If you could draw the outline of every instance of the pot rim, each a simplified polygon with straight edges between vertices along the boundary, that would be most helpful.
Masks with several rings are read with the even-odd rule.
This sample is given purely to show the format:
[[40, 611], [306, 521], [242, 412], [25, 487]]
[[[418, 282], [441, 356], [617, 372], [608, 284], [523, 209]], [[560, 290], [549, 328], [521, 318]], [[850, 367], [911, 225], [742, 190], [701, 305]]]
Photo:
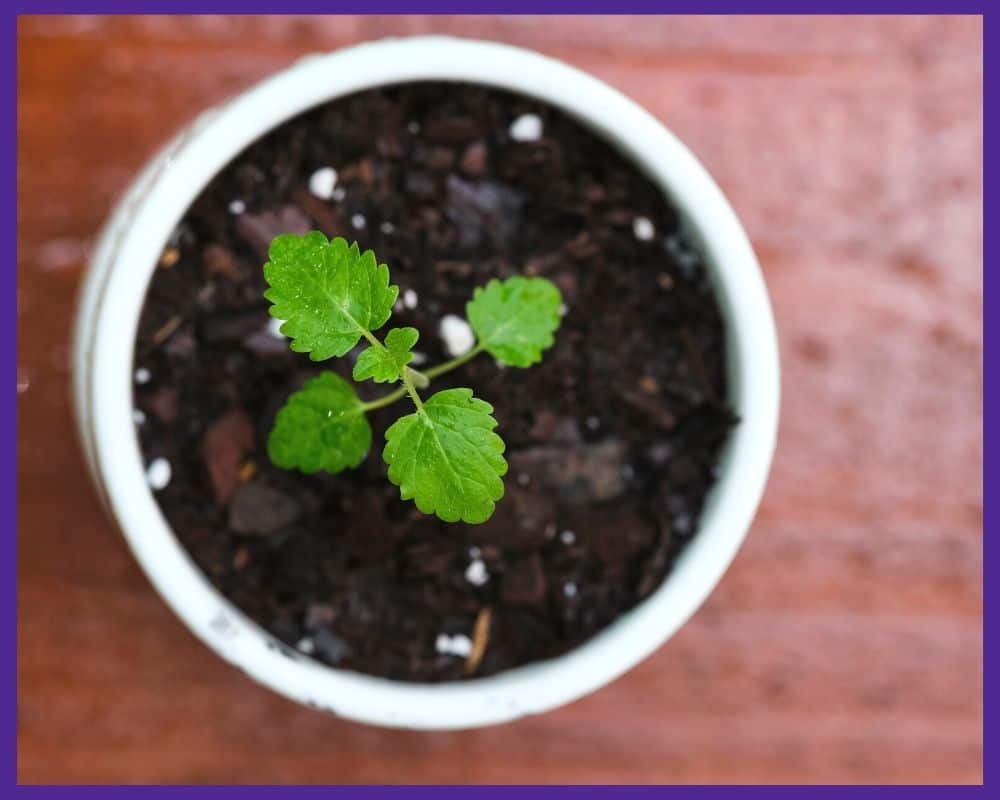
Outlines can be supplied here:
[[[584, 72], [533, 51], [492, 42], [436, 36], [381, 40], [304, 58], [197, 119], [150, 163], [117, 207], [102, 234], [82, 289], [74, 343], [74, 389], [78, 423], [94, 481], [145, 573], [173, 610], [202, 641], [250, 676], [289, 698], [354, 720], [386, 726], [431, 729], [467, 728], [503, 722], [563, 705], [614, 680], [658, 648], [695, 612], [724, 574], [742, 542], [762, 496], [776, 440], [779, 402], [779, 362], [775, 327], [764, 281], [748, 238], [720, 189], [690, 151], [655, 118], [623, 94]], [[404, 683], [324, 666], [285, 646], [240, 612], [208, 582], [172, 533], [146, 482], [144, 463], [133, 422], [132, 368], [136, 330], [148, 283], [170, 233], [200, 191], [240, 151], [282, 122], [329, 100], [378, 86], [426, 80], [469, 82], [517, 92], [558, 107], [613, 143], [662, 187], [705, 252], [726, 327], [730, 398], [740, 420], [720, 458], [718, 481], [706, 500], [699, 528], [658, 590], [582, 645], [560, 657], [519, 667], [490, 677], [440, 684]]]

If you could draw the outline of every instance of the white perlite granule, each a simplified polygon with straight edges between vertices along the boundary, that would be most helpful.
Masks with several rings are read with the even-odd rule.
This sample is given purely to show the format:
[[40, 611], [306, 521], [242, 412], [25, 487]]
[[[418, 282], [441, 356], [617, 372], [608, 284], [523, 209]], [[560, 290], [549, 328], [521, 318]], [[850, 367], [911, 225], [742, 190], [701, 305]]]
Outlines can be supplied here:
[[543, 130], [543, 124], [541, 118], [534, 114], [525, 114], [516, 118], [511, 124], [509, 128], [509, 134], [512, 139], [516, 141], [523, 142], [535, 141], [541, 138]]
[[483, 586], [489, 579], [489, 575], [484, 562], [480, 559], [475, 559], [470, 563], [465, 572], [465, 577], [468, 582], [475, 586]]
[[331, 167], [324, 167], [315, 171], [311, 176], [309, 180], [309, 188], [311, 193], [315, 196], [324, 200], [332, 200], [338, 176], [336, 170]]
[[312, 639], [306, 637], [303, 638], [297, 643], [296, 648], [301, 652], [307, 655], [311, 655], [315, 650], [315, 644]]
[[451, 356], [455, 357], [465, 354], [475, 346], [475, 336], [469, 324], [463, 319], [455, 315], [447, 315], [440, 320], [439, 333], [445, 345], [445, 349]]
[[652, 222], [648, 218], [642, 217], [636, 217], [633, 221], [633, 233], [637, 240], [644, 241], [651, 241], [655, 235], [655, 229]]
[[472, 641], [469, 637], [462, 634], [451, 636], [447, 634], [439, 634], [436, 639], [435, 644], [436, 653], [443, 655], [451, 655], [466, 658], [471, 654], [473, 645]]
[[240, 215], [246, 211], [246, 206], [245, 202], [239, 199], [231, 201], [228, 207], [229, 212], [234, 215]]
[[148, 383], [151, 378], [151, 374], [149, 370], [143, 367], [139, 367], [135, 372], [134, 377], [136, 383], [140, 385]]
[[269, 334], [276, 338], [281, 339], [287, 338], [280, 330], [285, 321], [274, 317], [269, 318], [267, 329]]
[[172, 475], [171, 465], [165, 458], [156, 458], [148, 466], [146, 474], [147, 480], [151, 488], [155, 491], [163, 490], [169, 483]]

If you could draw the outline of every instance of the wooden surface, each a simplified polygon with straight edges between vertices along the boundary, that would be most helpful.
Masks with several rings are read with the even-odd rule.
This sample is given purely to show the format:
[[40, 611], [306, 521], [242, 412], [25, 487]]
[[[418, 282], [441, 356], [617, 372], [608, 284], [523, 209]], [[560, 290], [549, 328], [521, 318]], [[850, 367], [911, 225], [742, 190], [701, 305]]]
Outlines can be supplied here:
[[[980, 781], [982, 773], [982, 24], [977, 18], [658, 18], [575, 18], [79, 19], [21, 18], [19, 35], [19, 777], [24, 782], [484, 782]], [[75, 443], [68, 397], [67, 345], [74, 294], [95, 234], [117, 194], [164, 139], [202, 109], [309, 52], [382, 36], [436, 31], [493, 38], [532, 47], [591, 71], [645, 105], [689, 144], [727, 191], [758, 250], [774, 302], [783, 354], [783, 406], [779, 448], [764, 503], [744, 549], [710, 601], [668, 645], [615, 684], [562, 710], [495, 729], [424, 735], [362, 727], [301, 708], [255, 685], [196, 641], [153, 592], [90, 490]]]

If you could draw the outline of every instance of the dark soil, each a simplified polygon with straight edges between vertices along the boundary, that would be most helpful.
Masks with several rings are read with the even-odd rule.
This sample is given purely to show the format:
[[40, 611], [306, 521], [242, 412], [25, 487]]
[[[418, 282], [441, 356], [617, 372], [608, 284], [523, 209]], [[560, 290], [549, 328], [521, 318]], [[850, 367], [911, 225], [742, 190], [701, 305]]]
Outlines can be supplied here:
[[[150, 380], [136, 385], [136, 404], [146, 417], [137, 425], [145, 457], [169, 460], [173, 479], [156, 497], [178, 537], [210, 580], [243, 611], [291, 647], [336, 666], [403, 680], [437, 681], [489, 674], [565, 652], [593, 635], [656, 589], [696, 530], [703, 500], [713, 481], [718, 453], [734, 421], [727, 404], [722, 320], [698, 254], [686, 241], [675, 212], [656, 187], [614, 149], [559, 112], [515, 95], [460, 85], [416, 84], [360, 94], [301, 115], [250, 147], [213, 180], [177, 227], [150, 286], [138, 336], [135, 367], [150, 371]], [[500, 368], [486, 355], [435, 382], [435, 389], [464, 384], [494, 405], [510, 463], [505, 498], [485, 525], [444, 524], [400, 500], [380, 457], [382, 433], [397, 415], [408, 412], [407, 400], [372, 415], [376, 443], [362, 467], [336, 476], [287, 473], [270, 465], [264, 446], [274, 415], [289, 393], [322, 368], [349, 375], [352, 357], [316, 365], [269, 331], [261, 267], [272, 235], [311, 229], [356, 240], [390, 266], [393, 282], [416, 293], [416, 307], [399, 305], [391, 323], [420, 329], [418, 348], [432, 364], [447, 358], [437, 327], [443, 314], [462, 314], [475, 285], [520, 272], [547, 276], [561, 287], [568, 308], [554, 348], [533, 369]], [[544, 120], [542, 139], [516, 142], [508, 135], [512, 120], [529, 111]], [[338, 193], [327, 201], [310, 193], [309, 176], [326, 165], [338, 170]], [[636, 217], [651, 221], [655, 234], [647, 241], [637, 235]], [[367, 399], [386, 391], [367, 382], [359, 391]], [[467, 657], [471, 639], [482, 653]]]

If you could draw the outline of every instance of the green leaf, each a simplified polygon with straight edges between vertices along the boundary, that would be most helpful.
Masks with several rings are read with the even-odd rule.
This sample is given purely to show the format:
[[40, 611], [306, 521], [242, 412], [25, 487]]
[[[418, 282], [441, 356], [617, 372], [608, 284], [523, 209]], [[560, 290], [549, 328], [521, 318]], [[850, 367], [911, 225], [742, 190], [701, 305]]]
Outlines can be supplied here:
[[286, 469], [296, 468], [307, 474], [323, 470], [333, 473], [358, 466], [369, 450], [372, 438], [372, 430], [364, 414], [364, 407], [349, 383], [332, 372], [324, 372], [308, 381], [302, 389], [292, 394], [277, 416], [267, 444], [268, 453], [274, 465]]
[[386, 323], [398, 294], [398, 286], [390, 285], [387, 265], [378, 265], [372, 250], [361, 253], [356, 242], [351, 245], [339, 237], [329, 241], [320, 231], [313, 231], [304, 235], [284, 234], [274, 237], [269, 250], [269, 260], [264, 266], [265, 279], [271, 287], [264, 294], [271, 302], [270, 315], [285, 321], [280, 330], [291, 339], [291, 350], [308, 353], [314, 362], [345, 354], [355, 346], [361, 337]]
[[413, 357], [412, 349], [419, 337], [418, 331], [413, 327], [391, 328], [385, 339], [384, 347], [370, 346], [360, 354], [353, 370], [353, 377], [357, 382], [370, 378], [377, 383], [393, 382], [402, 378], [404, 368], [409, 364]]
[[387, 431], [383, 457], [389, 466], [388, 478], [399, 487], [402, 499], [413, 499], [421, 512], [437, 516], [447, 522], [482, 523], [492, 515], [496, 503], [504, 494], [502, 478], [508, 467], [503, 455], [505, 447], [503, 440], [493, 431], [497, 424], [490, 404], [473, 397], [471, 389], [457, 388], [437, 392], [416, 412], [400, 418]]
[[484, 287], [477, 288], [466, 308], [468, 318], [482, 348], [504, 364], [520, 367], [527, 367], [541, 360], [543, 351], [554, 343], [554, 333], [560, 324], [561, 293], [553, 283], [544, 278], [516, 276], [503, 281], [492, 280]]

